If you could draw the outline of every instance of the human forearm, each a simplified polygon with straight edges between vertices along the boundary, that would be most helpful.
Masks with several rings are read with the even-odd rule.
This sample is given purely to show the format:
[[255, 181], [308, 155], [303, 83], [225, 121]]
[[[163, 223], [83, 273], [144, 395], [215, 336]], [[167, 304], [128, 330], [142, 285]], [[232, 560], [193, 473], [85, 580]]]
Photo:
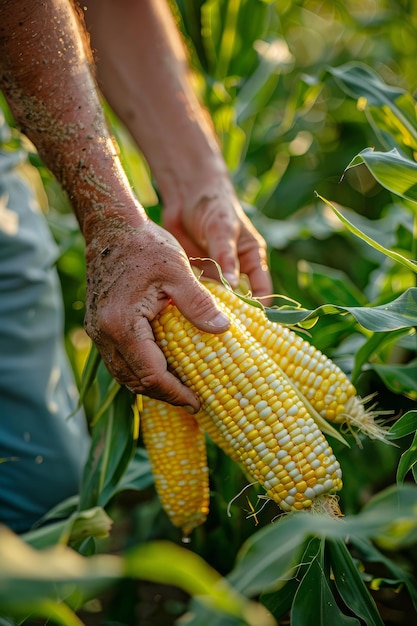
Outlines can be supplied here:
[[91, 34], [92, 47], [96, 50], [99, 83], [108, 101], [127, 127], [146, 156], [166, 206], [189, 201], [199, 168], [212, 169], [212, 177], [221, 174], [227, 176], [226, 168], [209, 117], [197, 98], [190, 79], [190, 72], [183, 44], [168, 6], [165, 0], [102, 0], [98, 3], [90, 0], [87, 4], [86, 21]]
[[32, 140], [43, 159], [68, 193], [82, 230], [88, 241], [102, 220], [110, 219], [128, 221], [133, 227], [141, 224], [147, 217], [134, 199], [116, 154], [116, 149], [108, 132], [101, 108], [91, 67], [88, 49], [83, 40], [76, 15], [69, 3], [56, 0], [45, 2], [37, 0], [1, 0], [0, 5], [0, 86], [5, 94], [15, 118], [25, 134]]

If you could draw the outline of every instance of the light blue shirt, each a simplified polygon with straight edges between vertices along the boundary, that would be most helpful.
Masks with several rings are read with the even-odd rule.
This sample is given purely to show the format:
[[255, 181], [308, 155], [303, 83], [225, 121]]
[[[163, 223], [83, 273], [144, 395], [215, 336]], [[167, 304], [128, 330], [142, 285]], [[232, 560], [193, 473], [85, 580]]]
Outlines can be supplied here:
[[27, 157], [22, 149], [10, 149], [11, 133], [0, 110], [0, 460], [0, 523], [5, 523], [18, 532], [26, 531], [51, 508], [66, 498], [77, 493], [89, 444], [86, 424], [82, 412], [68, 419], [76, 406], [78, 394], [63, 344], [63, 325], [64, 315], [60, 283], [54, 263], [57, 257], [57, 248], [33, 192], [19, 166]]

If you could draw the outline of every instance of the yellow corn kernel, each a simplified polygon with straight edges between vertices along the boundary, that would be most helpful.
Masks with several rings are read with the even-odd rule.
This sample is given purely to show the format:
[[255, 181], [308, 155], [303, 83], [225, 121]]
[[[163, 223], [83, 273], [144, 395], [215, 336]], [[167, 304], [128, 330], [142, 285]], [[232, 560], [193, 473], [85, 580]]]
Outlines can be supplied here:
[[224, 303], [229, 310], [234, 312], [241, 322], [262, 345], [264, 349], [296, 387], [297, 389], [320, 415], [329, 421], [346, 425], [354, 431], [357, 430], [372, 438], [386, 440], [385, 430], [375, 422], [375, 413], [365, 410], [362, 399], [357, 395], [356, 389], [344, 372], [330, 359], [304, 339], [288, 328], [269, 320], [263, 310], [244, 301], [232, 291], [216, 281], [205, 280], [204, 284], [214, 296]]
[[197, 421], [182, 407], [172, 406], [164, 402], [143, 396], [143, 408], [140, 419], [143, 437], [154, 477], [155, 485], [162, 506], [173, 524], [182, 529], [184, 537], [188, 536], [194, 528], [203, 523], [207, 517], [209, 506], [209, 482], [205, 436]]
[[[185, 375], [181, 355], [177, 358], [175, 367], [170, 368], [200, 399], [202, 410], [194, 417], [202, 427], [224, 451], [242, 463], [250, 475], [264, 487], [268, 496], [286, 511], [310, 506], [313, 499], [324, 494], [337, 492], [342, 486], [340, 467], [328, 443], [316, 423], [311, 417], [290, 381], [283, 377], [279, 368], [262, 347], [233, 314], [218, 300], [219, 307], [223, 308], [231, 321], [230, 330], [219, 335], [200, 332], [187, 320], [173, 304], [168, 305], [152, 322], [155, 338], [170, 363], [169, 344], [165, 341], [166, 327], [172, 329], [178, 327], [185, 331], [194, 348], [186, 353], [193, 368], [188, 367]], [[207, 384], [207, 377], [201, 377], [201, 350], [203, 345], [210, 345], [213, 355], [208, 365], [213, 364], [222, 371], [220, 377]], [[267, 443], [259, 433], [265, 425], [262, 415], [275, 414], [275, 421], [269, 423], [272, 433]], [[304, 480], [303, 473], [311, 472], [308, 486], [303, 493], [304, 500], [298, 496], [297, 484]], [[225, 406], [235, 407], [239, 405], [240, 411], [231, 415], [225, 410]], [[247, 355], [236, 364], [231, 357], [234, 353]], [[307, 441], [311, 451], [308, 458], [304, 457], [303, 450]], [[325, 456], [332, 461], [327, 467], [322, 466], [320, 459]], [[295, 438], [302, 434], [303, 441], [293, 441], [293, 432]], [[268, 402], [263, 400], [263, 394], [268, 395]], [[272, 457], [274, 462], [264, 462]], [[265, 465], [270, 471], [264, 473]]]

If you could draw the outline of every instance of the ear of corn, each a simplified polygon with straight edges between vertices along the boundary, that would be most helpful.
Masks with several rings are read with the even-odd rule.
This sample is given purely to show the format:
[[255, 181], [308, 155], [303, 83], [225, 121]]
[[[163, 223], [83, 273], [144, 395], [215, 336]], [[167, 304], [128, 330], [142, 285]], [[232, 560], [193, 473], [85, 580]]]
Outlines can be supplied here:
[[230, 330], [220, 335], [199, 332], [172, 303], [152, 322], [155, 338], [165, 355], [170, 369], [200, 398], [202, 409], [195, 417], [201, 425], [228, 454], [233, 449], [233, 457], [244, 465], [249, 473], [265, 488], [267, 495], [285, 511], [309, 508], [315, 500], [323, 495], [337, 492], [342, 486], [340, 466], [323, 434], [301, 400], [293, 386], [260, 344], [220, 299], [216, 303], [225, 311], [231, 321]]
[[267, 354], [273, 359], [283, 373], [294, 385], [309, 404], [325, 419], [332, 422], [347, 425], [353, 432], [357, 430], [370, 437], [386, 440], [386, 431], [376, 423], [374, 413], [366, 411], [362, 400], [358, 396], [354, 386], [344, 372], [329, 358], [292, 330], [268, 319], [263, 309], [255, 307], [244, 301], [231, 290], [218, 282], [205, 280], [204, 283], [211, 293], [221, 300], [227, 307], [262, 345]]
[[173, 524], [181, 529], [185, 538], [193, 529], [205, 521], [209, 507], [209, 481], [205, 437], [201, 428], [193, 416], [188, 413], [184, 407], [177, 407], [144, 396], [140, 420], [144, 442], [147, 450], [155, 481], [155, 486], [162, 506]]

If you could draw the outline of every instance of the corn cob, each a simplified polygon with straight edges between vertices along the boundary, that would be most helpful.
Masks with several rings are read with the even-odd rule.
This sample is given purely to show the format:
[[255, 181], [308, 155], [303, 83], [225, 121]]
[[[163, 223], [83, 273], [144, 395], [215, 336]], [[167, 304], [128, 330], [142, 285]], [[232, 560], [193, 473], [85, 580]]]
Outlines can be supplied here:
[[200, 332], [181, 314], [174, 304], [169, 304], [152, 322], [155, 339], [165, 354], [170, 369], [200, 398], [202, 410], [195, 416], [204, 430], [215, 434], [215, 440], [227, 453], [233, 448], [234, 456], [265, 489], [267, 496], [277, 502], [284, 511], [310, 508], [315, 500], [326, 494], [337, 492], [342, 486], [340, 466], [323, 434], [299, 397], [292, 384], [284, 377], [276, 364], [236, 317], [221, 301], [217, 300], [219, 308], [223, 309], [231, 321], [230, 329], [225, 333], [218, 335]]
[[268, 319], [263, 309], [254, 306], [244, 301], [230, 289], [216, 281], [204, 280], [205, 286], [231, 310], [236, 314], [241, 322], [262, 345], [269, 356], [273, 359], [302, 395], [321, 416], [332, 423], [345, 424], [353, 433], [357, 430], [372, 438], [386, 440], [386, 431], [375, 422], [375, 413], [365, 410], [363, 401], [357, 394], [355, 387], [344, 372], [329, 358], [292, 330]]
[[209, 507], [209, 482], [205, 436], [197, 421], [182, 407], [172, 406], [164, 402], [145, 397], [143, 397], [143, 407], [141, 413], [141, 424], [143, 437], [154, 476], [156, 489], [162, 506], [173, 524], [182, 529], [183, 537], [187, 537], [193, 529], [205, 521]]

